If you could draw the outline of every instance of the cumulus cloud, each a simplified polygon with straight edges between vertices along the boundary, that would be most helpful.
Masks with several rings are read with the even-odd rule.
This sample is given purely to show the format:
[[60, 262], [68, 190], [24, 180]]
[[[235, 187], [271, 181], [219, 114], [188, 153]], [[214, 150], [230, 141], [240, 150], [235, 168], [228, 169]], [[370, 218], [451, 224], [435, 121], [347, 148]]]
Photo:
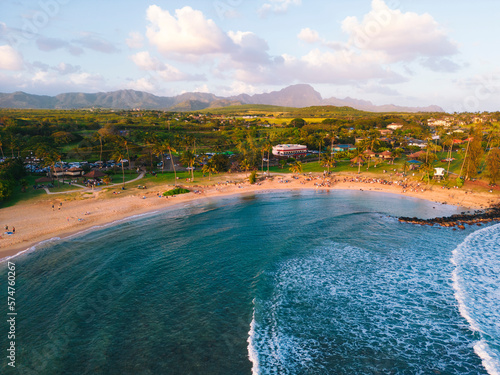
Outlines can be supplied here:
[[151, 23], [147, 28], [146, 35], [150, 43], [158, 48], [161, 53], [166, 56], [182, 59], [190, 59], [205, 55], [226, 52], [231, 46], [231, 40], [211, 19], [207, 19], [201, 11], [195, 10], [188, 6], [176, 10], [173, 16], [168, 10], [162, 10], [159, 6], [153, 5], [147, 9], [147, 20]]
[[260, 17], [265, 17], [271, 12], [277, 14], [283, 14], [287, 12], [290, 6], [295, 5], [301, 5], [301, 0], [270, 0], [269, 2], [264, 4], [259, 10]]
[[133, 62], [141, 69], [147, 71], [154, 72], [165, 81], [188, 81], [205, 80], [205, 77], [202, 75], [192, 75], [181, 72], [180, 70], [173, 66], [165, 63], [156, 58], [151, 56], [148, 51], [143, 51], [135, 54], [130, 57]]
[[298, 35], [298, 38], [303, 41], [307, 43], [315, 43], [319, 41], [320, 39], [318, 32], [309, 28], [303, 28]]
[[10, 71], [21, 70], [23, 67], [23, 60], [21, 56], [15, 49], [8, 45], [0, 45], [0, 69], [3, 70], [12, 70]]
[[144, 77], [136, 80], [131, 80], [126, 86], [126, 88], [140, 91], [151, 92], [158, 90], [154, 81], [151, 77], [147, 77], [147, 78]]
[[231, 50], [230, 56], [233, 61], [242, 63], [243, 64], [267, 64], [270, 62], [270, 58], [267, 52], [269, 47], [266, 41], [255, 34], [251, 32], [243, 32], [239, 31], [237, 32], [229, 31], [228, 35], [234, 44], [233, 48]]
[[342, 23], [342, 28], [350, 37], [349, 42], [354, 46], [362, 50], [369, 50], [382, 52], [386, 54], [388, 62], [405, 61], [412, 61], [420, 57], [436, 57], [451, 56], [459, 52], [456, 43], [450, 39], [445, 30], [428, 14], [419, 14], [411, 12], [404, 13], [399, 10], [390, 9], [383, 0], [372, 0], [372, 10], [360, 21], [355, 17], [347, 17]]

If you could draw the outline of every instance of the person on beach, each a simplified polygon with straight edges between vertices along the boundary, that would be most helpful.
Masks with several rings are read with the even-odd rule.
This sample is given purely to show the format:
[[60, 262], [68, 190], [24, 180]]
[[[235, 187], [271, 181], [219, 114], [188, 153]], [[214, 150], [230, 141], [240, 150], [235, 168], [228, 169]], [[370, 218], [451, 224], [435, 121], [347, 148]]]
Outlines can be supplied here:
[[15, 230], [16, 231], [14, 226], [13, 228], [12, 226], [12, 230], [13, 234], [15, 234]]
[[5, 225], [5, 230], [8, 231], [8, 225]]

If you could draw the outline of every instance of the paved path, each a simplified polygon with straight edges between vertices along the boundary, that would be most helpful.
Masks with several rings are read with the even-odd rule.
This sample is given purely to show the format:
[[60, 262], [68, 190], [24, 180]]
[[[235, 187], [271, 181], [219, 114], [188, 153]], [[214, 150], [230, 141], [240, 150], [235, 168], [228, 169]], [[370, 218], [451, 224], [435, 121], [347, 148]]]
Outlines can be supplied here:
[[[50, 192], [48, 188], [46, 187], [43, 188], [47, 194], [51, 195], [58, 194], [66, 194], [78, 192], [82, 193], [85, 192], [94, 192], [101, 191], [102, 187], [93, 188], [89, 188], [85, 186], [78, 184], [72, 183], [74, 184], [71, 185], [80, 187], [82, 189], [76, 190], [72, 190], [61, 192]], [[128, 184], [137, 181], [141, 179], [145, 176], [145, 172], [141, 172], [138, 177], [129, 181], [125, 182], [125, 184]], [[107, 187], [121, 186], [124, 183], [122, 183], [117, 183], [106, 186]]]

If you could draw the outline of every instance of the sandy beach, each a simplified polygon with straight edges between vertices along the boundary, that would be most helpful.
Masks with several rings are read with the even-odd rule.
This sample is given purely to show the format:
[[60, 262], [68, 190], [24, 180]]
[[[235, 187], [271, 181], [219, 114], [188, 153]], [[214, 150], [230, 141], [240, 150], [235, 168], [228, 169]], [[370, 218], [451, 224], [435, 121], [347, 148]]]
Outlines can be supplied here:
[[[116, 188], [117, 194], [98, 192], [84, 194], [78, 193], [82, 198], [68, 198], [66, 194], [53, 195], [45, 199], [21, 203], [11, 207], [0, 209], [0, 225], [2, 225], [2, 235], [0, 241], [0, 259], [11, 256], [25, 250], [42, 241], [57, 237], [61, 238], [97, 226], [109, 223], [132, 216], [164, 209], [174, 205], [196, 200], [229, 195], [278, 190], [310, 189], [337, 190], [343, 189], [385, 192], [424, 199], [442, 204], [448, 204], [473, 209], [483, 209], [499, 202], [499, 192], [485, 193], [472, 192], [461, 189], [446, 189], [436, 186], [430, 189], [423, 183], [414, 182], [407, 185], [395, 183], [389, 184], [383, 179], [354, 176], [340, 176], [329, 178], [304, 176], [296, 177], [285, 175], [262, 181], [251, 186], [248, 182], [219, 183], [209, 186], [185, 187], [197, 191], [169, 198], [158, 196], [163, 192], [172, 188], [172, 186], [160, 186], [145, 190], [131, 188], [121, 195]], [[10, 230], [15, 226], [15, 234], [9, 235], [4, 234], [6, 224]], [[244, 179], [244, 175], [230, 175], [232, 180]]]

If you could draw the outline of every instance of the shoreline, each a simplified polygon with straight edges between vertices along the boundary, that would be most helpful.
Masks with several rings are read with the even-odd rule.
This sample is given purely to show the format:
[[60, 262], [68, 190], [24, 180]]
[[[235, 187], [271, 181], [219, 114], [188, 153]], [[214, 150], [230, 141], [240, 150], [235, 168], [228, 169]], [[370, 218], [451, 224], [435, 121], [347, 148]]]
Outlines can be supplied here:
[[[112, 225], [121, 220], [125, 220], [138, 215], [145, 215], [173, 208], [181, 204], [208, 199], [255, 192], [301, 190], [356, 190], [395, 194], [404, 197], [418, 198], [437, 203], [478, 210], [488, 208], [499, 201], [497, 194], [485, 193], [469, 193], [465, 191], [441, 189], [427, 190], [425, 185], [415, 184], [403, 187], [397, 184], [386, 184], [386, 180], [359, 176], [338, 176], [334, 178], [325, 178], [314, 176], [306, 176], [294, 177], [290, 175], [282, 176], [274, 175], [274, 179], [264, 180], [251, 186], [248, 182], [220, 183], [202, 187], [186, 186], [192, 190], [198, 189], [197, 193], [193, 192], [169, 198], [157, 196], [172, 187], [171, 185], [159, 186], [124, 196], [119, 193], [110, 197], [102, 198], [98, 192], [84, 199], [66, 201], [63, 196], [52, 197], [52, 201], [60, 201], [54, 208], [49, 200], [22, 203], [11, 207], [0, 209], [0, 225], [8, 225], [16, 228], [16, 234], [9, 235], [2, 234], [0, 241], [0, 262], [29, 250], [42, 242], [57, 238], [66, 238], [101, 226]], [[242, 176], [230, 176], [237, 179]]]

